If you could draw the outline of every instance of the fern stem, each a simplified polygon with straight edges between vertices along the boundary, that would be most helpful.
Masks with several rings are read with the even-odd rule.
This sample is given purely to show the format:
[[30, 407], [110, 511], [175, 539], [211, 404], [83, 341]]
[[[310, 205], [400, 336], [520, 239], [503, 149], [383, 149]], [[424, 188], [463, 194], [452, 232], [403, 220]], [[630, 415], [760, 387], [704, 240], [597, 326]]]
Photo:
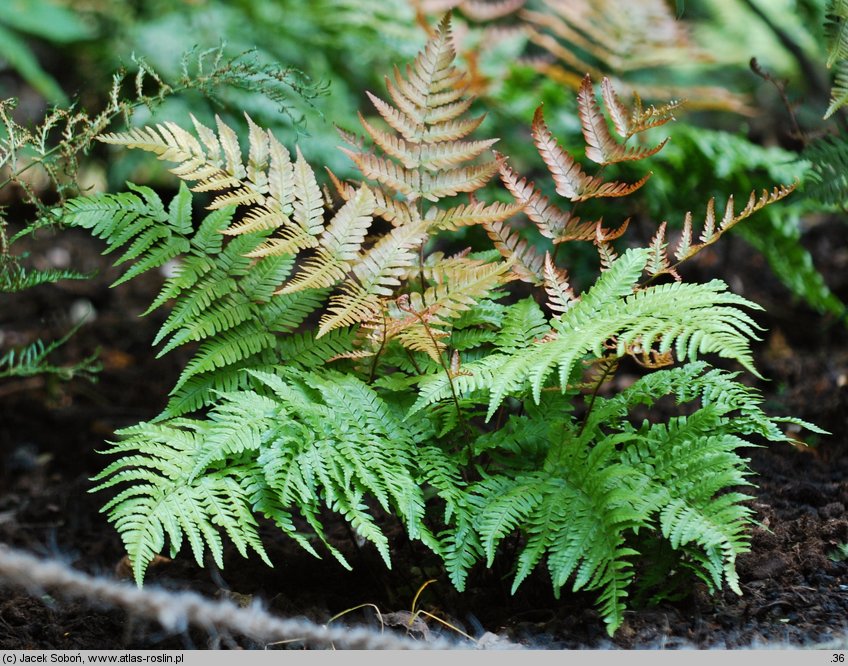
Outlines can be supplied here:
[[419, 376], [423, 374], [417, 362], [409, 349], [405, 348], [404, 349], [414, 369]]
[[386, 321], [385, 312], [381, 310], [381, 314], [383, 323], [383, 334], [381, 337], [380, 345], [374, 356], [369, 373], [368, 384], [373, 383], [376, 372], [378, 360], [385, 346], [386, 340]]
[[414, 315], [421, 323], [424, 329], [431, 341], [438, 357], [440, 364], [445, 372], [447, 377], [452, 398], [456, 411], [458, 420], [461, 424], [466, 435], [467, 442], [469, 449], [469, 455], [473, 457], [473, 452], [469, 435], [470, 433], [467, 423], [463, 417], [457, 394], [455, 388], [453, 377], [451, 376], [450, 369], [442, 354], [439, 350], [437, 341], [425, 319], [421, 314], [410, 307], [399, 304], [402, 309]]
[[606, 365], [594, 388], [585, 414], [578, 431], [577, 436], [581, 436], [588, 422], [590, 416], [594, 407], [595, 402], [601, 387], [604, 383], [609, 375], [616, 371], [617, 365], [616, 363], [611, 363]]

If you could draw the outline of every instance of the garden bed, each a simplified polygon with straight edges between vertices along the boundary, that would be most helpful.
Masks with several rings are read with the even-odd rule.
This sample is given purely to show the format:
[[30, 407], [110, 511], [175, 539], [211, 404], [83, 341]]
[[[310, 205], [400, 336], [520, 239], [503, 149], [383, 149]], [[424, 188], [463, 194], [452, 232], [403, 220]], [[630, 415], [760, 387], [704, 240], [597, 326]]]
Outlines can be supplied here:
[[[152, 567], [147, 584], [197, 591], [207, 596], [259, 601], [280, 617], [307, 617], [323, 624], [338, 613], [370, 603], [384, 613], [409, 610], [417, 591], [428, 579], [437, 579], [423, 590], [416, 606], [475, 637], [488, 631], [528, 646], [557, 649], [585, 647], [670, 648], [684, 646], [733, 648], [755, 644], [811, 645], [845, 635], [848, 615], [848, 562], [836, 554], [848, 540], [848, 340], [844, 327], [797, 305], [739, 241], [722, 264], [739, 268], [728, 280], [733, 289], [767, 308], [757, 319], [769, 329], [757, 349], [759, 370], [770, 380], [761, 384], [770, 413], [798, 415], [833, 433], [810, 441], [811, 446], [772, 445], [750, 451], [755, 497], [750, 503], [761, 526], [753, 530], [751, 551], [737, 561], [743, 596], [728, 591], [710, 597], [701, 583], [686, 578], [680, 588], [689, 595], [636, 605], [612, 640], [608, 638], [591, 596], [566, 594], [556, 601], [542, 567], [511, 596], [508, 570], [475, 568], [465, 594], [455, 592], [432, 556], [420, 544], [407, 542], [400, 527], [385, 529], [393, 544], [393, 570], [387, 571], [373, 548], [359, 547], [343, 525], [327, 530], [354, 566], [349, 573], [329, 557], [318, 561], [271, 528], [262, 532], [274, 569], [229, 551], [224, 570], [197, 568], [188, 554]], [[0, 324], [3, 334], [20, 343], [60, 336], [69, 326], [68, 314], [93, 310], [91, 318], [58, 354], [68, 364], [99, 349], [103, 367], [96, 384], [77, 379], [65, 384], [45, 377], [6, 380], [0, 386], [0, 540], [46, 558], [58, 558], [77, 569], [108, 577], [125, 577], [121, 539], [99, 510], [105, 496], [88, 492], [105, 459], [96, 453], [114, 430], [156, 416], [185, 359], [176, 353], [156, 361], [150, 343], [161, 321], [139, 317], [159, 287], [153, 275], [111, 291], [107, 286], [117, 274], [99, 254], [100, 246], [82, 233], [63, 233], [33, 249], [42, 260], [100, 272], [96, 280], [39, 287], [7, 299]], [[175, 634], [139, 617], [129, 621], [124, 612], [9, 588], [0, 600], [0, 649], [263, 647], [244, 638], [196, 629]], [[821, 222], [804, 239], [826, 277], [848, 275], [844, 222]], [[369, 606], [345, 614], [340, 621], [377, 625], [376, 608]], [[453, 630], [429, 620], [430, 634], [460, 638]], [[830, 285], [840, 297], [848, 298], [844, 276]]]

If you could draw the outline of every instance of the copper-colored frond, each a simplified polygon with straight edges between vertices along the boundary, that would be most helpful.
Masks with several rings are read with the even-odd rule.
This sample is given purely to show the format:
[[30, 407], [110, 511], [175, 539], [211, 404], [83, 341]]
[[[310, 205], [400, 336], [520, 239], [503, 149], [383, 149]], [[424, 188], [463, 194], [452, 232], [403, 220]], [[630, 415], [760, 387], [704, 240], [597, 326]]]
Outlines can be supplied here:
[[577, 96], [578, 111], [582, 126], [582, 132], [587, 144], [586, 153], [587, 158], [599, 164], [607, 164], [616, 160], [614, 158], [621, 148], [610, 134], [605, 120], [598, 106], [590, 77], [585, 75]]
[[378, 181], [390, 189], [405, 195], [411, 200], [417, 199], [421, 190], [421, 175], [416, 171], [406, 169], [389, 160], [381, 158], [369, 153], [357, 153], [344, 148], [340, 149], [351, 158], [365, 177]]
[[639, 189], [650, 178], [650, 173], [638, 181], [631, 184], [614, 181], [606, 182], [597, 177], [589, 176], [567, 151], [562, 148], [553, 136], [544, 121], [541, 105], [535, 112], [532, 128], [534, 142], [543, 160], [551, 173], [555, 183], [557, 193], [575, 202], [597, 197], [618, 197], [625, 196]]
[[603, 100], [608, 113], [618, 134], [624, 139], [629, 138], [633, 133], [631, 130], [631, 115], [629, 110], [621, 101], [611, 82], [608, 77], [603, 77], [601, 87]]
[[532, 246], [522, 239], [519, 233], [511, 230], [509, 226], [502, 222], [482, 224], [487, 234], [503, 257], [512, 263], [512, 269], [520, 280], [534, 284], [541, 284], [543, 280], [543, 274], [544, 258], [535, 252]]
[[559, 144], [545, 123], [541, 105], [535, 112], [532, 127], [532, 135], [537, 149], [552, 175], [555, 183], [557, 193], [574, 201], [582, 199], [585, 191], [598, 188], [600, 180], [587, 175], [580, 166]]
[[465, 137], [479, 127], [486, 115], [481, 115], [476, 117], [472, 118], [442, 122], [431, 125], [426, 128], [422, 134], [422, 140], [430, 143], [434, 143], [446, 141], [455, 141]]
[[578, 299], [575, 295], [568, 281], [568, 276], [567, 271], [556, 267], [553, 262], [550, 253], [546, 252], [543, 273], [543, 277], [546, 291], [549, 297], [547, 304], [551, 310], [558, 313], [562, 313], [569, 309]]
[[418, 123], [407, 115], [373, 94], [366, 91], [367, 95], [378, 112], [386, 122], [390, 126], [402, 135], [405, 140], [415, 143], [420, 142], [420, 127]]
[[520, 178], [505, 161], [501, 160], [498, 164], [502, 182], [518, 203], [522, 206], [525, 213], [536, 225], [540, 232], [555, 243], [577, 240], [592, 241], [595, 236], [595, 222], [581, 222], [579, 218], [561, 210], [553, 204], [539, 191], [535, 187], [534, 183], [530, 182], [525, 178]]
[[360, 123], [377, 146], [385, 153], [401, 162], [403, 166], [409, 169], [413, 169], [419, 166], [419, 161], [418, 148], [417, 144], [409, 144], [402, 139], [390, 133], [374, 127], [359, 113]]
[[[663, 148], [667, 140], [652, 148], [628, 147], [617, 142], [610, 133], [605, 119], [598, 104], [590, 76], [585, 76], [577, 96], [578, 110], [581, 121], [583, 134], [587, 143], [586, 154], [587, 158], [599, 164], [607, 164], [644, 159], [656, 153]], [[616, 96], [612, 101], [611, 114], [615, 115], [619, 123], [623, 120], [620, 115], [623, 107]], [[607, 86], [611, 92], [611, 86]], [[605, 83], [609, 82], [604, 78]]]
[[454, 141], [431, 144], [423, 144], [418, 147], [418, 165], [430, 170], [436, 170], [455, 166], [464, 162], [470, 161], [478, 157], [496, 143], [499, 139], [489, 139], [474, 141]]
[[342, 200], [346, 201], [353, 195], [356, 190], [353, 184], [347, 181], [343, 181], [334, 174], [329, 167], [324, 167], [336, 192], [336, 193]]
[[493, 161], [488, 163], [473, 166], [461, 167], [445, 171], [432, 172], [425, 172], [421, 174], [421, 196], [434, 202], [446, 196], [452, 196], [462, 192], [472, 192], [477, 190], [487, 183], [498, 169], [497, 163]]
[[670, 266], [667, 254], [667, 249], [668, 243], [666, 239], [666, 234], [667, 222], [662, 222], [652, 238], [650, 245], [650, 252], [645, 269], [649, 275], [656, 275], [670, 271]]
[[462, 205], [445, 210], [438, 210], [432, 220], [432, 228], [439, 230], [454, 230], [461, 227], [478, 225], [485, 223], [503, 222], [522, 210], [523, 205], [519, 203], [515, 204], [507, 204], [498, 202], [486, 205], [482, 202], [476, 202], [472, 204]]
[[451, 31], [451, 18], [449, 12], [442, 19], [433, 38], [428, 41], [423, 50], [419, 53], [411, 70], [428, 86], [427, 91], [433, 93], [453, 87], [451, 77], [456, 71], [451, 65], [456, 56], [453, 46], [453, 39]]
[[713, 244], [725, 233], [738, 224], [766, 206], [786, 197], [795, 190], [797, 183], [789, 186], [777, 186], [771, 191], [763, 190], [758, 198], [753, 190], [744, 208], [738, 213], [734, 213], [734, 201], [732, 195], [728, 198], [722, 218], [717, 225], [715, 209], [715, 199], [711, 198], [707, 204], [703, 229], [699, 237], [699, 243], [692, 243], [693, 230], [692, 217], [691, 213], [686, 213], [683, 232], [674, 254], [679, 263], [694, 256], [707, 246]]
[[687, 211], [685, 215], [683, 228], [681, 235], [674, 253], [675, 258], [679, 261], [681, 261], [687, 257], [692, 245], [692, 213]]

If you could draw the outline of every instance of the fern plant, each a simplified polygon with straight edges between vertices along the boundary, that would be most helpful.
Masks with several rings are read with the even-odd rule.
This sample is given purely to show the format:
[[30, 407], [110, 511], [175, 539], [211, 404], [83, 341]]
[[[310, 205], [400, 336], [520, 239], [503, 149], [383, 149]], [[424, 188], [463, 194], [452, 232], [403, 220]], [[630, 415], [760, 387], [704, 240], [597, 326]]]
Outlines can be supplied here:
[[825, 119], [829, 118], [848, 102], [848, 4], [843, 0], [828, 0], [826, 9], [825, 30], [828, 43], [828, 55], [826, 63], [828, 69], [834, 69], [834, 80], [832, 85], [830, 102], [824, 116]]
[[[684, 284], [675, 268], [755, 211], [788, 194], [788, 187], [753, 197], [738, 214], [730, 203], [718, 219], [711, 203], [697, 239], [690, 220], [670, 260], [662, 225], [649, 247], [616, 252], [614, 240], [626, 232], [626, 222], [613, 230], [560, 209], [492, 151], [493, 139], [468, 139], [481, 122], [464, 87], [467, 77], [455, 65], [448, 17], [413, 63], [386, 83], [390, 102], [371, 94], [379, 119], [361, 118], [368, 139], [342, 133], [364, 182], [345, 182], [330, 174], [340, 205], [322, 195], [313, 167], [251, 121], [246, 157], [232, 129], [220, 120], [214, 129], [195, 121], [193, 133], [171, 122], [103, 137], [103, 141], [154, 152], [186, 183], [166, 206], [149, 188], [71, 200], [65, 218], [102, 238], [130, 265], [121, 282], [171, 260], [180, 264], [149, 308], [171, 307], [157, 338], [164, 353], [190, 343], [194, 352], [161, 415], [154, 421], [123, 430], [107, 452], [118, 457], [98, 475], [96, 491], [116, 492], [104, 509], [124, 540], [139, 585], [153, 556], [167, 548], [174, 556], [187, 541], [199, 565], [206, 550], [222, 565], [224, 534], [243, 555], [252, 550], [268, 562], [256, 524], [264, 516], [313, 555], [323, 547], [348, 567], [343, 548], [324, 531], [329, 514], [337, 514], [391, 565], [391, 544], [378, 517], [380, 509], [400, 519], [408, 534], [442, 558], [453, 585], [464, 590], [470, 570], [481, 561], [491, 564], [507, 540], [518, 547], [514, 588], [545, 560], [557, 595], [565, 585], [595, 591], [610, 634], [622, 624], [626, 597], [640, 582], [640, 547], [662, 538], [710, 588], [738, 587], [733, 562], [748, 546], [745, 530], [752, 517], [733, 488], [747, 483], [748, 471], [739, 450], [758, 437], [780, 442], [782, 421], [764, 414], [759, 396], [726, 371], [710, 369], [699, 357], [714, 353], [755, 372], [749, 346], [759, 328], [746, 311], [757, 306], [728, 292], [724, 283]], [[577, 96], [589, 159], [604, 164], [647, 159], [663, 146], [625, 146], [628, 139], [669, 120], [674, 106], [627, 109], [607, 80], [602, 84], [603, 102], [622, 140], [613, 139], [588, 77]], [[539, 111], [533, 124], [533, 138], [562, 198], [573, 202], [625, 196], [645, 183], [612, 181], [591, 174], [556, 142]], [[602, 272], [586, 293], [575, 293], [557, 250], [542, 255], [509, 227], [521, 209], [557, 249], [570, 242], [592, 242], [600, 251]], [[447, 254], [429, 244], [464, 226], [481, 226], [494, 247]], [[645, 376], [623, 392], [603, 395], [603, 384], [627, 356], [646, 367]], [[672, 395], [690, 414], [638, 423], [632, 413]], [[515, 201], [486, 203], [476, 194], [497, 171]], [[193, 192], [207, 198], [210, 213], [193, 222]], [[514, 298], [517, 280], [536, 288], [538, 298]]]
[[[65, 268], [41, 269], [34, 267], [30, 251], [18, 247], [26, 242], [35, 244], [38, 233], [54, 233], [62, 228], [62, 203], [80, 193], [79, 177], [82, 160], [100, 136], [118, 121], [128, 125], [138, 109], [153, 110], [166, 100], [195, 89], [211, 97], [227, 87], [256, 91], [261, 88], [268, 97], [281, 104], [295, 93], [310, 98], [316, 91], [303, 86], [295, 72], [271, 64], [264, 65], [248, 56], [226, 59], [221, 48], [198, 55], [197, 62], [190, 66], [186, 55], [181, 80], [168, 82], [142, 60], [134, 59], [138, 70], [130, 81], [125, 71], [114, 75], [104, 108], [94, 114], [71, 106], [52, 108], [36, 126], [27, 126], [15, 117], [16, 99], [0, 100], [0, 168], [4, 172], [0, 189], [13, 187], [21, 193], [18, 198], [32, 218], [15, 231], [0, 214], [0, 294], [15, 294], [43, 284], [50, 284], [65, 280], [87, 280], [93, 275]], [[94, 354], [71, 366], [56, 366], [50, 357], [78, 329], [78, 324], [58, 341], [35, 340], [18, 348], [3, 349], [0, 339], [0, 378], [40, 374], [51, 374], [67, 379], [77, 375], [92, 378], [99, 367]], [[65, 15], [55, 8], [60, 19]]]

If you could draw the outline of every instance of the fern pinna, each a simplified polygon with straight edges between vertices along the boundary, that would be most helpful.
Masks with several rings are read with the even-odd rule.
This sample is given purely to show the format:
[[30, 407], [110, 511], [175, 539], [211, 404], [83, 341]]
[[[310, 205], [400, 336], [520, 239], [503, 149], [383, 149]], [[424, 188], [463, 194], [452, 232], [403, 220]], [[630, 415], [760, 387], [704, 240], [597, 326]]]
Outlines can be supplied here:
[[[152, 557], [167, 547], [175, 555], [186, 540], [199, 564], [207, 547], [220, 565], [225, 534], [243, 555], [252, 549], [268, 562], [256, 525], [263, 516], [315, 556], [321, 545], [347, 567], [341, 547], [324, 532], [329, 511], [341, 517], [390, 564], [392, 546], [382, 528], [377, 509], [400, 518], [408, 534], [442, 558], [449, 579], [461, 590], [476, 563], [491, 563], [507, 540], [518, 552], [514, 588], [545, 560], [557, 595], [564, 586], [595, 591], [610, 634], [621, 624], [627, 595], [640, 582], [640, 549], [661, 538], [710, 588], [736, 588], [734, 558], [747, 548], [744, 494], [724, 491], [747, 482], [747, 468], [738, 451], [754, 436], [781, 441], [780, 421], [762, 413], [759, 397], [727, 372], [709, 369], [699, 356], [715, 353], [754, 371], [749, 343], [759, 329], [746, 310], [757, 306], [728, 292], [725, 283], [685, 284], [668, 257], [662, 225], [650, 247], [617, 254], [612, 240], [624, 233], [559, 208], [490, 149], [494, 141], [467, 139], [481, 119], [467, 115], [474, 101], [464, 93], [464, 74], [455, 68], [448, 18], [411, 66], [387, 82], [390, 102], [370, 96], [380, 118], [361, 121], [374, 146], [346, 131], [347, 149], [366, 182], [344, 182], [329, 174], [341, 205], [325, 201], [311, 165], [250, 121], [246, 159], [234, 132], [220, 120], [214, 130], [194, 120], [194, 134], [170, 122], [103, 138], [106, 142], [149, 150], [170, 163], [185, 183], [167, 206], [148, 188], [72, 200], [64, 212], [69, 223], [90, 229], [131, 265], [120, 282], [171, 261], [178, 265], [149, 309], [171, 306], [157, 339], [163, 354], [190, 343], [195, 350], [160, 417], [123, 431], [108, 452], [119, 457], [98, 476], [97, 490], [117, 489], [104, 509], [122, 535], [139, 584]], [[577, 98], [590, 159], [602, 164], [645, 159], [663, 147], [624, 146], [629, 138], [669, 119], [674, 106], [627, 109], [607, 81], [602, 84], [603, 102], [622, 141], [613, 139], [587, 77]], [[537, 112], [532, 135], [560, 196], [572, 202], [629, 194], [645, 183], [608, 181], [591, 174], [558, 144]], [[557, 248], [578, 241], [595, 243], [603, 271], [586, 293], [574, 293]], [[674, 256], [682, 262], [756, 209], [787, 193], [780, 189], [715, 222], [710, 203], [704, 232], [693, 242], [689, 223]], [[481, 226], [495, 247], [449, 254], [429, 250], [428, 240], [472, 224]], [[626, 355], [646, 366], [646, 376], [616, 395], [602, 394], [601, 385]], [[674, 395], [690, 415], [636, 424], [631, 410]], [[522, 209], [556, 248], [542, 255], [509, 226]], [[485, 203], [476, 194], [497, 171], [515, 203]], [[207, 216], [194, 224], [191, 192], [212, 196]], [[516, 279], [536, 286], [540, 297], [511, 298]]]

